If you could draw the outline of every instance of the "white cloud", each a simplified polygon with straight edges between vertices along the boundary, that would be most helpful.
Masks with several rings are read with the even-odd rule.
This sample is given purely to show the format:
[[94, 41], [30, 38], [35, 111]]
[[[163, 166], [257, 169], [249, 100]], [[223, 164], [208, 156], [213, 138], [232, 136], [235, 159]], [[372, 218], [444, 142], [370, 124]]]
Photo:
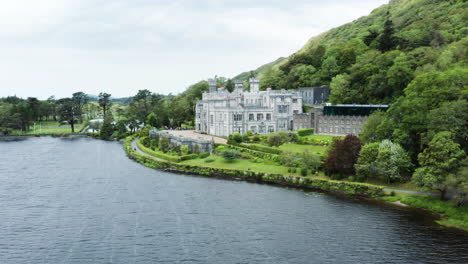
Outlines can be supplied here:
[[255, 1], [241, 0], [173, 0], [17, 0], [1, 2], [0, 7], [0, 87], [0, 96], [10, 95], [47, 97], [54, 94], [58, 97], [67, 96], [78, 90], [94, 94], [105, 90], [117, 96], [127, 96], [135, 94], [138, 89], [148, 89], [162, 93], [179, 93], [192, 83], [215, 75], [232, 76], [243, 71], [250, 70], [279, 57], [289, 55], [304, 45], [309, 38], [331, 28], [353, 20], [368, 13], [387, 0], [358, 0], [354, 1], [336, 0], [321, 1], [315, 0], [298, 0], [293, 3], [276, 0], [259, 0]]

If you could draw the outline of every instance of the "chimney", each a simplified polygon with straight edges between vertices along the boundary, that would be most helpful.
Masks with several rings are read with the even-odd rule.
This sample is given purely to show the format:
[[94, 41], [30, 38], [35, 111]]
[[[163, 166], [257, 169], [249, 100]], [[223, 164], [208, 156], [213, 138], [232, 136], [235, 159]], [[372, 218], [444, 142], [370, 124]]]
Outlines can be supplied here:
[[250, 85], [250, 92], [259, 92], [260, 80], [255, 78], [251, 78], [249, 79]]
[[234, 82], [235, 86], [235, 90], [237, 91], [241, 91], [239, 92], [243, 91], [243, 81], [239, 80], [235, 80]]
[[209, 79], [208, 81], [209, 85], [209, 92], [212, 93], [216, 92], [217, 90], [217, 81], [213, 79]]

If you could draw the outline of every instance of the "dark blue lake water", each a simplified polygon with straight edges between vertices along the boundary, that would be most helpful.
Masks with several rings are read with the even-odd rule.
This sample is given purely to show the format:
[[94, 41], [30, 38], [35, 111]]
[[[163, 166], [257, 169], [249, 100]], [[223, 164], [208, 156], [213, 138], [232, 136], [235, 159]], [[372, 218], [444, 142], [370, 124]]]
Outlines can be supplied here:
[[33, 138], [24, 141], [0, 143], [0, 263], [305, 263], [468, 263], [468, 237], [466, 233], [438, 226], [418, 211], [357, 200], [346, 199], [324, 194], [305, 192], [264, 185], [172, 174], [147, 168], [128, 159], [119, 143], [84, 139]]

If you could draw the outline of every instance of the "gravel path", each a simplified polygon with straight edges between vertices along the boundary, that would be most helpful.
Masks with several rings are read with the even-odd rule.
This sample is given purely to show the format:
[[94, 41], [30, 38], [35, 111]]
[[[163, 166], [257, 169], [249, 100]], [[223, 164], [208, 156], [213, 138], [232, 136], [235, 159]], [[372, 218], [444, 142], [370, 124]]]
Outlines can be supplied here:
[[166, 161], [166, 160], [150, 155], [144, 152], [139, 148], [137, 143], [138, 139], [137, 137], [137, 139], [133, 140], [131, 144], [132, 149], [136, 150], [137, 152], [146, 156], [151, 157], [158, 160], [165, 161]]
[[438, 194], [434, 193], [420, 192], [416, 191], [402, 190], [390, 188], [384, 188], [384, 191], [393, 191], [403, 193], [419, 195], [436, 196], [438, 196]]

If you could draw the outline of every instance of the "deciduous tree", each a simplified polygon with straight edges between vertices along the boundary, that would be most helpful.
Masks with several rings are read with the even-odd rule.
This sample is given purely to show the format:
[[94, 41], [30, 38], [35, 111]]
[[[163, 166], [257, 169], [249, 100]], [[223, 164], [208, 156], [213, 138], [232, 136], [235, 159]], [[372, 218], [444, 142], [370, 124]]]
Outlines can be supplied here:
[[446, 180], [449, 175], [456, 173], [460, 165], [461, 161], [465, 156], [464, 151], [460, 149], [460, 145], [454, 142], [452, 134], [445, 131], [437, 133], [423, 152], [418, 155], [418, 160], [421, 166], [421, 167], [416, 170], [413, 176], [413, 182], [418, 185], [429, 190], [435, 190], [440, 192], [440, 198], [444, 200], [447, 190], [447, 184]]

